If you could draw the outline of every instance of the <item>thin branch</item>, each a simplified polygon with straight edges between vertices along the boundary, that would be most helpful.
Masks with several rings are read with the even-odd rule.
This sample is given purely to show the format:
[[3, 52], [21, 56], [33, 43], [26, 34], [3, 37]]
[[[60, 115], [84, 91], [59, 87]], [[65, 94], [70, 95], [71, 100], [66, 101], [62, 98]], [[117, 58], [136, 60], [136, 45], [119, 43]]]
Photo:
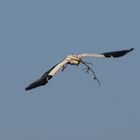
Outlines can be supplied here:
[[91, 70], [92, 75], [93, 73], [94, 79], [95, 80], [98, 82], [98, 86], [100, 86], [100, 82], [97, 77], [94, 71], [88, 64], [92, 65], [92, 63], [82, 61], [81, 59], [80, 62], [86, 66], [85, 70], [87, 70], [84, 72], [89, 73]]

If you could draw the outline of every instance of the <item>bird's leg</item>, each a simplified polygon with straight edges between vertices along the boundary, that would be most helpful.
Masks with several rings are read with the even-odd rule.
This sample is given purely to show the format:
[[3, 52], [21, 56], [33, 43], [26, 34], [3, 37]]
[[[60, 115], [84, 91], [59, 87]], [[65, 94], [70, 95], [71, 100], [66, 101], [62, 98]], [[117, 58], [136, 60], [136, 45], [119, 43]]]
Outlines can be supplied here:
[[94, 81], [95, 79], [97, 81], [99, 86], [100, 86], [100, 82], [96, 76], [95, 72], [94, 71], [89, 65], [89, 64], [92, 65], [92, 63], [82, 61], [81, 59], [80, 62], [86, 66], [85, 70], [87, 70], [84, 72], [89, 73], [91, 71], [94, 77]]
[[63, 72], [66, 68], [68, 64], [67, 64], [63, 65], [61, 72], [62, 71]]

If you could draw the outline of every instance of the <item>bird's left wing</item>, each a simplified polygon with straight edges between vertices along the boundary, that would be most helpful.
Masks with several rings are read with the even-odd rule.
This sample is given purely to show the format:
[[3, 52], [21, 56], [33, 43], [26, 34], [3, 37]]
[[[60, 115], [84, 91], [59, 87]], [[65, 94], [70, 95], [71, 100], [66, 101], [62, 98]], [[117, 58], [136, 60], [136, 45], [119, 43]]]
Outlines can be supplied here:
[[42, 75], [41, 78], [40, 78], [32, 83], [30, 85], [25, 88], [25, 90], [30, 90], [37, 87], [42, 86], [46, 84], [47, 84], [48, 81], [55, 75], [58, 70], [66, 64], [67, 64], [68, 61], [64, 59], [63, 61], [59, 63], [54, 66], [49, 70]]
[[98, 54], [92, 54], [86, 53], [78, 55], [80, 58], [89, 57], [102, 58], [107, 58], [114, 57], [114, 58], [123, 56], [130, 52], [134, 50], [134, 48], [132, 48], [128, 50], [123, 50], [117, 51], [109, 52]]

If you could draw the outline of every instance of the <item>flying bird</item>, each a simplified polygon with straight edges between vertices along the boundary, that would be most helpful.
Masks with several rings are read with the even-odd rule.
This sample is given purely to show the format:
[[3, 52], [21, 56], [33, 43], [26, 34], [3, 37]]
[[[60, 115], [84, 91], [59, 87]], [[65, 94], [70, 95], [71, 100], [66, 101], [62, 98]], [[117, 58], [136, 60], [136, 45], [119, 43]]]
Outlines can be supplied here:
[[54, 66], [49, 70], [42, 75], [39, 79], [35, 81], [25, 88], [25, 90], [30, 90], [37, 87], [42, 86], [48, 83], [49, 80], [56, 74], [58, 70], [64, 71], [67, 67], [68, 65], [72, 65], [79, 66], [81, 64], [85, 65], [86, 66], [85, 70], [87, 71], [84, 71], [88, 73], [91, 72], [93, 74], [94, 78], [98, 83], [100, 86], [100, 82], [96, 76], [94, 71], [90, 66], [91, 63], [83, 61], [83, 58], [91, 57], [98, 58], [112, 58], [110, 57], [114, 58], [121, 57], [134, 50], [134, 48], [132, 48], [128, 50], [113, 51], [111, 52], [99, 53], [101, 54], [87, 53], [80, 54], [78, 55], [74, 54], [66, 56], [63, 60]]

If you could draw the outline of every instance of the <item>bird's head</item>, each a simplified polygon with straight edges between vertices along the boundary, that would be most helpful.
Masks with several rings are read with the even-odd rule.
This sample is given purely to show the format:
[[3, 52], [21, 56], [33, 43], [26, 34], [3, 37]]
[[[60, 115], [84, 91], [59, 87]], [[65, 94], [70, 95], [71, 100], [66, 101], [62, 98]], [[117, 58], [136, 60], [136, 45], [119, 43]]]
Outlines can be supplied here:
[[69, 55], [64, 59], [69, 62], [68, 63], [68, 64], [75, 65], [79, 65], [81, 59], [80, 58], [78, 55]]

